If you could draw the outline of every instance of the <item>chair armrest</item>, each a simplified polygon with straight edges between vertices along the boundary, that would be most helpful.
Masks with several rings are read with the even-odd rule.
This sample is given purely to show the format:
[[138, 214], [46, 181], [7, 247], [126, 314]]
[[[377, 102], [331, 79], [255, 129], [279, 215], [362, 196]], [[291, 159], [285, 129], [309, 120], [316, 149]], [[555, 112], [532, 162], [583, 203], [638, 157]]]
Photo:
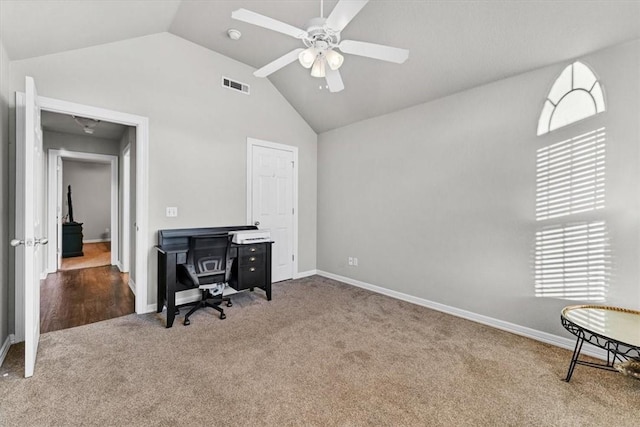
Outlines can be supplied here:
[[197, 274], [196, 273], [194, 266], [191, 264], [182, 264], [178, 267], [183, 269], [188, 275], [194, 286], [200, 286], [200, 282]]

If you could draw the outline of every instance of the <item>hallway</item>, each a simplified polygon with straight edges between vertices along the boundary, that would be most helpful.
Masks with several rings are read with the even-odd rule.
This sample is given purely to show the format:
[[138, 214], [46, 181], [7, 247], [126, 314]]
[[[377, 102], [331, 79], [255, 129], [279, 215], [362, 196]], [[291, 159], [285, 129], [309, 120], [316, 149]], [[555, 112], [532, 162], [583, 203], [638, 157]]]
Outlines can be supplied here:
[[63, 258], [59, 270], [65, 270], [63, 271], [103, 266], [107, 266], [111, 264], [110, 242], [97, 242], [93, 243], [83, 243], [82, 249], [84, 256]]
[[128, 285], [128, 273], [121, 273], [115, 265], [98, 267], [56, 272], [50, 275], [41, 283], [40, 304], [40, 311], [41, 333], [74, 327], [135, 313], [135, 297]]

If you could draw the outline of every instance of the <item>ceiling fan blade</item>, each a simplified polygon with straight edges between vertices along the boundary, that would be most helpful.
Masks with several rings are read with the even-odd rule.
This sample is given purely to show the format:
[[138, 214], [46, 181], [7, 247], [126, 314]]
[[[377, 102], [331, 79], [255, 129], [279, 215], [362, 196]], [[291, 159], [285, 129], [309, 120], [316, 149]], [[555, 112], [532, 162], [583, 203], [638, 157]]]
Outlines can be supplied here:
[[298, 48], [288, 53], [257, 70], [253, 74], [257, 77], [266, 77], [271, 74], [289, 64], [297, 60], [299, 55], [304, 49], [302, 48]]
[[331, 29], [337, 32], [341, 32], [347, 25], [360, 11], [368, 2], [368, 0], [340, 0], [329, 15], [326, 21], [326, 26]]
[[241, 21], [279, 32], [300, 39], [309, 36], [306, 31], [282, 22], [242, 8], [232, 12], [232, 18]]
[[325, 76], [328, 87], [329, 87], [329, 91], [333, 93], [342, 91], [344, 89], [344, 85], [340, 74], [338, 70], [333, 70], [327, 66], [325, 71], [326, 75]]
[[367, 57], [401, 64], [407, 60], [409, 53], [407, 49], [398, 48], [382, 45], [358, 41], [344, 40], [337, 47], [344, 53]]

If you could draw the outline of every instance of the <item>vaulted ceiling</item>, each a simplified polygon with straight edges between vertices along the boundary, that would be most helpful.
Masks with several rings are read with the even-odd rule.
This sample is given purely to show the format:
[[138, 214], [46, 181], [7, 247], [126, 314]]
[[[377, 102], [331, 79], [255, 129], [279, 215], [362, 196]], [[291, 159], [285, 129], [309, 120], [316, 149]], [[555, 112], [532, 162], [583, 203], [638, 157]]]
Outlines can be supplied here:
[[[317, 79], [295, 62], [268, 76], [274, 85], [310, 125], [318, 133], [449, 95], [467, 89], [554, 63], [571, 60], [602, 48], [640, 37], [640, 1], [589, 1], [585, 0], [523, 1], [371, 0], [342, 32], [342, 39], [365, 41], [409, 49], [409, 59], [401, 65], [346, 54], [341, 71], [346, 90], [331, 94], [325, 87], [324, 79]], [[292, 37], [231, 19], [232, 10], [245, 8], [303, 29], [310, 18], [320, 16], [320, 1], [248, 0], [181, 1], [177, 0], [131, 0], [127, 1], [95, 0], [70, 1], [48, 0], [0, 0], [1, 38], [11, 61], [91, 46], [166, 31], [256, 68], [263, 66], [303, 44]], [[241, 40], [231, 40], [226, 33], [232, 27], [242, 32]], [[324, 1], [324, 17], [332, 11], [337, 0]]]

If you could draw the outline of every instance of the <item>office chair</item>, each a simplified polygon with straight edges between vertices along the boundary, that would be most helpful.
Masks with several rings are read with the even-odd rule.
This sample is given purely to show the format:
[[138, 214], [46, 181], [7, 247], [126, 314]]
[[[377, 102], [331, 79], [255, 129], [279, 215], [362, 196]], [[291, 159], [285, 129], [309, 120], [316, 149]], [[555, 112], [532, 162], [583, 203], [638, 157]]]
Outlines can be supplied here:
[[178, 266], [178, 281], [186, 286], [197, 287], [202, 291], [202, 299], [194, 303], [190, 311], [185, 315], [184, 322], [185, 327], [190, 324], [189, 317], [196, 311], [202, 308], [209, 307], [217, 310], [220, 314], [220, 319], [226, 319], [223, 309], [218, 306], [225, 301], [228, 308], [232, 306], [230, 298], [221, 296], [229, 277], [230, 267], [229, 252], [232, 236], [227, 233], [199, 236], [191, 236], [189, 240], [189, 249], [187, 255], [187, 262]]

